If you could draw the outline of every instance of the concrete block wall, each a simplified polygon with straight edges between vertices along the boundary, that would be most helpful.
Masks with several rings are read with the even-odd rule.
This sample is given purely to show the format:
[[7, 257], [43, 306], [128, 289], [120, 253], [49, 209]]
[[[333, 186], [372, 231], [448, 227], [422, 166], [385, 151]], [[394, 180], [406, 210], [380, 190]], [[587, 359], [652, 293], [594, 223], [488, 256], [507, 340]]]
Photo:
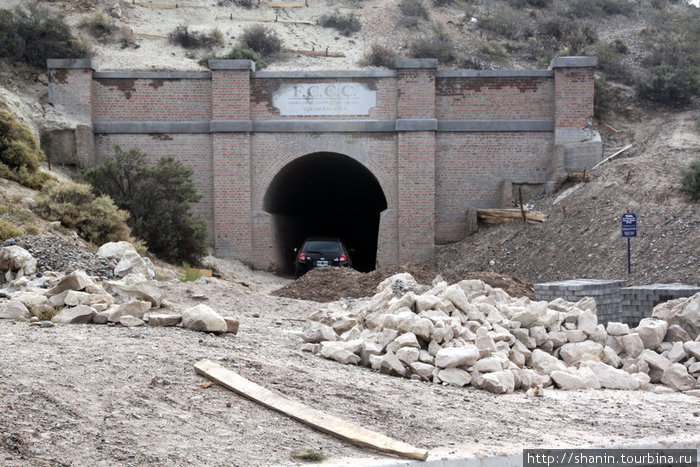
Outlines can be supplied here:
[[551, 301], [560, 297], [569, 301], [577, 301], [584, 297], [591, 297], [596, 300], [598, 321], [603, 324], [612, 321], [625, 323], [635, 328], [641, 319], [652, 316], [654, 306], [667, 301], [679, 298], [692, 296], [700, 291], [700, 287], [681, 284], [657, 284], [627, 287], [626, 281], [616, 280], [577, 279], [573, 280], [534, 284], [536, 300]]
[[626, 281], [618, 280], [576, 279], [571, 280], [534, 284], [535, 296], [537, 300], [551, 301], [560, 297], [568, 301], [576, 302], [585, 297], [593, 297], [596, 302], [598, 322], [605, 325], [610, 321], [621, 321], [621, 302], [620, 289], [628, 285]]
[[628, 287], [620, 289], [621, 297], [621, 321], [631, 325], [635, 325], [643, 318], [651, 317], [654, 307], [660, 303], [679, 298], [688, 297], [700, 292], [700, 287], [676, 283], [674, 284], [653, 284], [649, 285]]

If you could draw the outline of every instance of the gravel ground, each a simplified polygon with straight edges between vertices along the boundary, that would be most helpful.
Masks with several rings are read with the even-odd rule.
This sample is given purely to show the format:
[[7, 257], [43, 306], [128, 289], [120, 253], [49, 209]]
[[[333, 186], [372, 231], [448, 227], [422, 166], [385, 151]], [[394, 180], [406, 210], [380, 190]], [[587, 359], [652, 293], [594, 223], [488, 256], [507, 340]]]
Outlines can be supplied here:
[[529, 398], [522, 392], [499, 396], [478, 390], [437, 385], [383, 375], [364, 368], [341, 364], [299, 351], [303, 341], [298, 337], [307, 316], [324, 305], [257, 293], [242, 285], [214, 279], [208, 283], [161, 283], [171, 308], [177, 311], [201, 302], [199, 295], [209, 297], [205, 302], [225, 316], [237, 317], [241, 323], [238, 335], [215, 336], [176, 328], [127, 327], [99, 325], [59, 325], [48, 328], [0, 320], [0, 463], [4, 466], [49, 465], [296, 465], [290, 453], [303, 447], [321, 451], [332, 460], [366, 458], [390, 460], [387, 456], [340, 441], [262, 407], [216, 385], [203, 389], [204, 378], [194, 373], [193, 364], [202, 359], [211, 359], [255, 382], [325, 412], [431, 451], [431, 459], [457, 452], [481, 454], [515, 452], [523, 448], [572, 446], [688, 439], [700, 431], [700, 411], [697, 398], [687, 395], [605, 390], [569, 391], [545, 389], [543, 397]]

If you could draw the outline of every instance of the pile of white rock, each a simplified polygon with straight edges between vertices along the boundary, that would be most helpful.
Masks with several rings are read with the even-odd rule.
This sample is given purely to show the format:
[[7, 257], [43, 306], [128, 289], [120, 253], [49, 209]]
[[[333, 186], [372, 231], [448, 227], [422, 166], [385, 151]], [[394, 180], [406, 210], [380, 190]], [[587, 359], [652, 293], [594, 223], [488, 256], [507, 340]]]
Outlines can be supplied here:
[[115, 274], [120, 280], [104, 281], [90, 277], [81, 269], [68, 274], [52, 271], [37, 273], [35, 260], [30, 253], [19, 246], [8, 246], [0, 249], [0, 268], [8, 282], [0, 291], [0, 319], [29, 320], [39, 325], [92, 323], [99, 324], [116, 323], [130, 328], [147, 324], [154, 326], [180, 326], [197, 331], [217, 333], [237, 333], [239, 324], [235, 318], [223, 317], [209, 306], [201, 304], [178, 313], [165, 309], [164, 294], [157, 282], [155, 268], [149, 258], [141, 256], [129, 242], [110, 242], [99, 248], [97, 256], [116, 260]]
[[335, 302], [310, 317], [302, 336], [306, 343], [302, 349], [345, 364], [361, 364], [387, 374], [458, 386], [470, 385], [496, 393], [510, 393], [520, 388], [536, 393], [543, 387], [553, 386], [565, 389], [601, 388], [664, 391], [684, 391], [700, 396], [700, 294], [656, 306], [653, 317], [644, 319], [633, 329], [622, 323], [609, 322], [606, 327], [597, 322], [595, 299], [585, 298], [574, 304], [559, 298], [551, 302], [533, 301], [526, 297], [515, 298], [478, 280], [465, 280], [451, 286], [437, 277], [431, 287], [418, 285], [411, 275], [405, 273], [392, 276], [381, 283], [373, 297], [352, 302]]

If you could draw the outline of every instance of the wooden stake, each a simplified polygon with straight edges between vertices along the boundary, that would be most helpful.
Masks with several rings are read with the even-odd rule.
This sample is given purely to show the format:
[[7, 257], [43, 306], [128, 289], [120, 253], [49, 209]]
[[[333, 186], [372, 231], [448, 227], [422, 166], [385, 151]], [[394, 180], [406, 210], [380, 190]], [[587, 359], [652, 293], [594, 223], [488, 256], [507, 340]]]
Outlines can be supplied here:
[[301, 403], [288, 398], [281, 394], [269, 390], [248, 380], [237, 374], [209, 360], [201, 360], [194, 365], [195, 371], [239, 394], [269, 408], [277, 411], [319, 430], [360, 446], [373, 448], [381, 452], [393, 454], [411, 459], [424, 460], [428, 458], [428, 451], [391, 438], [379, 433], [357, 426], [339, 418], [308, 407]]
[[525, 224], [526, 222], [526, 216], [524, 208], [522, 193], [522, 187], [518, 187], [519, 198], [521, 214], [522, 214], [522, 219]]

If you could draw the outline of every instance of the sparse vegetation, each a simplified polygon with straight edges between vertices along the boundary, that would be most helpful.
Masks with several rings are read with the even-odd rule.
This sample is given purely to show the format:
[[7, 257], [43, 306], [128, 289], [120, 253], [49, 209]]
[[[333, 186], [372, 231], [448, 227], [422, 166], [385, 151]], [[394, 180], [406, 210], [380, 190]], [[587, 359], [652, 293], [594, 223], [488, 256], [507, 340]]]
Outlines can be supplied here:
[[446, 32], [441, 28], [436, 26], [430, 35], [421, 37], [416, 39], [408, 45], [409, 53], [412, 58], [437, 58], [440, 63], [445, 64], [453, 63], [456, 59], [456, 48], [454, 42]]
[[423, 20], [428, 20], [430, 16], [429, 12], [423, 0], [402, 0], [399, 4], [399, 9], [402, 15], [400, 21], [403, 26], [408, 27], [413, 27], [419, 24]]
[[538, 25], [538, 34], [536, 40], [542, 48], [542, 53], [548, 49], [550, 53], [546, 54], [550, 59], [558, 52], [564, 55], [585, 55], [587, 47], [596, 43], [597, 39], [597, 32], [593, 26], [580, 20], [560, 16], [552, 19], [546, 20]]
[[477, 23], [480, 28], [490, 31], [498, 35], [509, 39], [516, 40], [524, 39], [531, 36], [533, 33], [523, 11], [506, 6], [502, 6], [496, 10], [490, 15], [485, 16]]
[[599, 119], [600, 119], [607, 115], [613, 107], [616, 96], [609, 82], [604, 78], [599, 76], [595, 78], [594, 89], [594, 116]]
[[26, 9], [20, 8], [13, 10], [4, 9], [0, 10], [0, 56], [15, 61], [22, 61], [38, 67], [45, 67], [48, 58], [84, 58], [90, 55], [90, 50], [84, 43], [75, 38], [71, 32], [70, 28], [60, 16], [55, 16], [47, 10], [39, 7], [35, 4], [30, 4]]
[[320, 462], [325, 460], [326, 456], [323, 452], [309, 448], [302, 448], [300, 449], [296, 449], [291, 452], [291, 458], [298, 461], [307, 462]]
[[253, 7], [255, 3], [254, 0], [219, 0], [217, 3], [218, 6], [230, 6], [234, 5], [249, 9]]
[[171, 157], [163, 157], [155, 164], [151, 165], [146, 162], [146, 154], [136, 149], [125, 151], [116, 146], [114, 155], [104, 158], [102, 165], [87, 169], [85, 176], [93, 185], [97, 193], [110, 195], [119, 207], [130, 213], [129, 224], [135, 235], [144, 240], [152, 253], [167, 261], [187, 261], [195, 264], [206, 251], [206, 224], [191, 213], [191, 205], [201, 199], [192, 180], [193, 171]]
[[0, 219], [0, 241], [5, 241], [5, 240], [23, 235], [24, 232], [12, 223], [4, 219]]
[[352, 34], [361, 30], [361, 23], [358, 17], [353, 13], [345, 15], [336, 10], [334, 13], [321, 16], [319, 23], [321, 26], [335, 29], [345, 36], [351, 36]]
[[693, 160], [687, 169], [682, 170], [681, 189], [689, 193], [694, 201], [700, 201], [700, 157]]
[[182, 262], [182, 269], [181, 273], [178, 277], [179, 282], [191, 282], [197, 280], [203, 276], [200, 272], [192, 268], [190, 264], [186, 262]]
[[241, 44], [237, 44], [226, 54], [222, 56], [218, 57], [211, 56], [205, 58], [205, 61], [209, 59], [215, 58], [228, 59], [247, 59], [251, 60], [255, 63], [257, 71], [264, 68], [268, 65], [267, 61], [262, 58], [260, 54], [249, 48]]
[[98, 245], [112, 241], [130, 240], [130, 230], [126, 223], [129, 214], [117, 207], [109, 196], [95, 196], [90, 185], [77, 183], [70, 181], [48, 184], [42, 190], [37, 199], [36, 211], [40, 216], [53, 221], [58, 220], [65, 227], [75, 230], [81, 238]]
[[373, 43], [370, 50], [362, 59], [359, 65], [366, 66], [387, 67], [385, 68], [394, 69], [396, 64], [396, 59], [398, 58], [398, 54], [392, 49], [386, 46], [377, 43]]
[[598, 70], [603, 73], [609, 79], [621, 82], [628, 83], [632, 82], [632, 75], [628, 67], [625, 63], [625, 56], [628, 51], [627, 45], [620, 38], [616, 38], [613, 42], [608, 43], [598, 44], [596, 48], [596, 55], [598, 58]]
[[240, 39], [240, 44], [249, 49], [259, 54], [263, 59], [268, 60], [279, 54], [282, 50], [283, 46], [283, 42], [276, 32], [262, 25], [255, 25], [245, 29]]
[[648, 52], [642, 62], [648, 69], [637, 78], [638, 93], [644, 98], [671, 106], [683, 106], [689, 104], [693, 98], [700, 95], [700, 50], [697, 46], [700, 41], [700, 11], [695, 7], [682, 14], [660, 13], [652, 24], [641, 32], [646, 43]]
[[0, 111], [0, 177], [12, 180], [34, 189], [39, 189], [48, 181], [54, 179], [51, 175], [39, 170], [41, 164], [45, 159], [45, 155], [41, 149], [38, 142], [27, 126], [17, 120], [13, 115], [6, 111]]
[[88, 33], [99, 42], [110, 42], [112, 38], [119, 29], [119, 28], [110, 17], [106, 16], [98, 12], [90, 16], [82, 18], [78, 23], [78, 28]]
[[628, 0], [571, 0], [567, 2], [567, 14], [573, 18], [599, 18], [608, 15], [618, 14], [627, 15], [631, 13], [634, 9], [634, 4]]
[[215, 47], [224, 45], [224, 37], [220, 30], [216, 27], [207, 33], [196, 31], [190, 31], [188, 26], [180, 25], [167, 36], [171, 43], [177, 44], [186, 49], [211, 49]]

